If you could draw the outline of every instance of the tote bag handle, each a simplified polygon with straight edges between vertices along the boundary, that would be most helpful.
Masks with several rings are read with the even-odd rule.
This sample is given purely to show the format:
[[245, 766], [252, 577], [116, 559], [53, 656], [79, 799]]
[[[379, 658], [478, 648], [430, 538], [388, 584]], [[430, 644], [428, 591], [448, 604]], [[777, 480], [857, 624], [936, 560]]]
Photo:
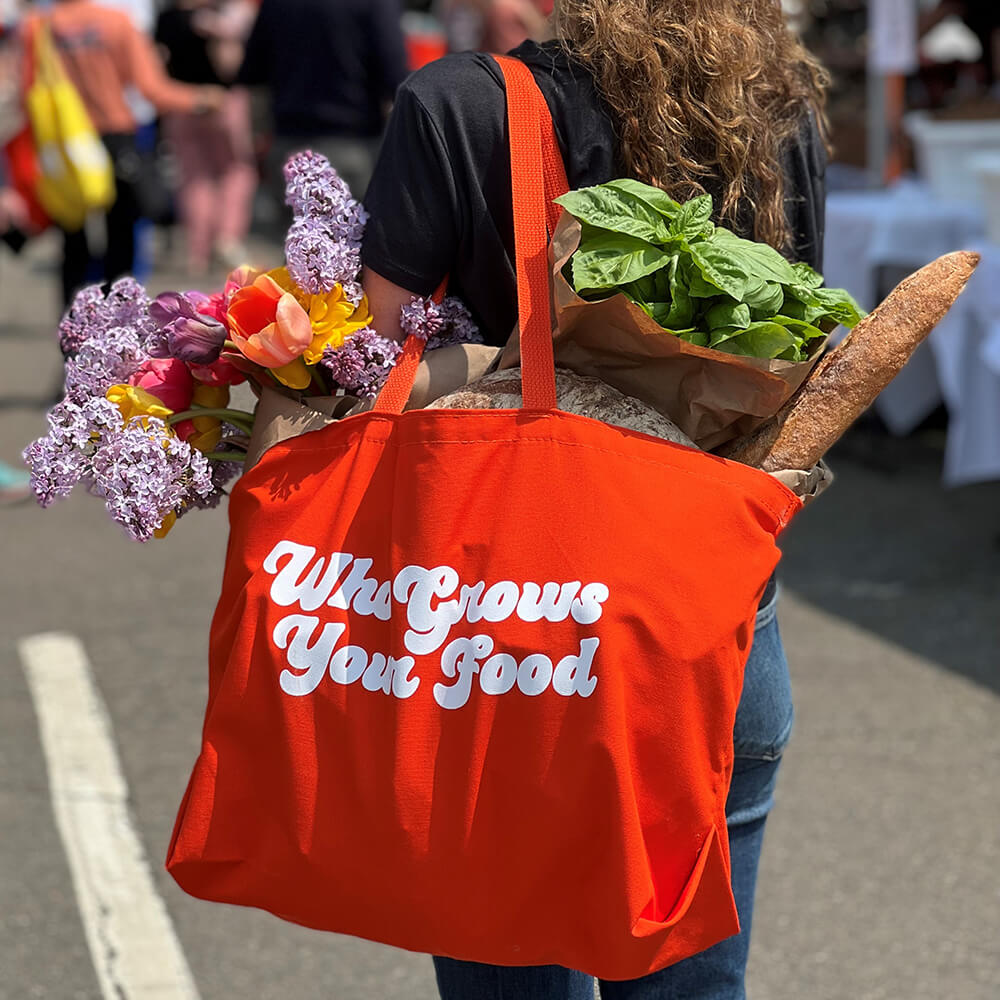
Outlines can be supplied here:
[[[556, 405], [555, 372], [552, 343], [551, 306], [548, 255], [548, 234], [554, 230], [562, 210], [552, 201], [569, 189], [548, 106], [527, 66], [513, 57], [495, 57], [505, 79], [510, 142], [516, 269], [524, 409], [554, 409]], [[426, 342], [411, 334], [373, 409], [377, 412], [402, 413], [410, 394]]]

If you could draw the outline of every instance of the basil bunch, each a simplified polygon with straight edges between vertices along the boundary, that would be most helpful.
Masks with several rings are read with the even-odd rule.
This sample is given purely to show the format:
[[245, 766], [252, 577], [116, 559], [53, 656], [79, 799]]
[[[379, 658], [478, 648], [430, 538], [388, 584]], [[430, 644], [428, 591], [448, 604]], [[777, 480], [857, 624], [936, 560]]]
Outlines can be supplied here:
[[823, 277], [804, 263], [791, 264], [769, 245], [745, 240], [711, 222], [712, 196], [703, 195], [681, 205], [657, 188], [625, 179], [571, 192], [555, 200], [582, 224], [582, 240], [571, 261], [571, 280], [577, 293], [591, 301], [621, 291], [666, 331], [699, 346], [745, 356], [800, 361], [807, 359], [810, 341], [822, 337], [839, 323], [851, 328], [865, 315], [847, 291], [823, 288]]

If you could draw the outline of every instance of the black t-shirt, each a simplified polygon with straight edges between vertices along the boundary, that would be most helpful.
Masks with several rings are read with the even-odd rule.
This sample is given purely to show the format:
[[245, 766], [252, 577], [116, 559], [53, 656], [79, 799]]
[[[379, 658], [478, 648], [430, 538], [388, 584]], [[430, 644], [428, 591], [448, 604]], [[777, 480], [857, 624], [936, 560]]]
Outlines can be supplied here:
[[[370, 215], [363, 250], [363, 262], [383, 277], [417, 294], [428, 295], [449, 275], [449, 291], [465, 301], [489, 344], [504, 344], [516, 322], [516, 288], [513, 258], [513, 217], [505, 91], [499, 67], [487, 54], [461, 53], [440, 59], [411, 76], [399, 89], [378, 163], [364, 201]], [[623, 176], [614, 128], [587, 70], [573, 63], [558, 45], [527, 43], [512, 52], [529, 66], [550, 108], [571, 189], [597, 184]], [[825, 150], [813, 118], [805, 118], [800, 139], [790, 145], [785, 156], [788, 210], [797, 258], [821, 270], [825, 195]]]
[[401, 20], [401, 0], [262, 0], [238, 76], [239, 84], [269, 87], [275, 127], [278, 136], [298, 138], [321, 137], [376, 138], [381, 133], [384, 121], [383, 107], [390, 102], [407, 72], [407, 60]]
[[167, 50], [168, 56], [166, 66], [167, 72], [172, 78], [185, 83], [200, 85], [222, 85], [226, 82], [220, 78], [209, 55], [208, 40], [194, 29], [193, 23], [195, 11], [191, 9], [171, 8], [159, 14], [155, 32], [155, 40]]

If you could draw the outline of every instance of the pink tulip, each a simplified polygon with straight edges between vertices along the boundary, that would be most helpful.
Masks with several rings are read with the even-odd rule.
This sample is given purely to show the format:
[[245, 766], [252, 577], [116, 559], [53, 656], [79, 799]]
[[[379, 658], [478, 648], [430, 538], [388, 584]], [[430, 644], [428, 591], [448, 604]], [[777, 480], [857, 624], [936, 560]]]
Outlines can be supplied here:
[[203, 384], [213, 386], [238, 385], [246, 381], [246, 374], [228, 359], [232, 356], [227, 354], [209, 365], [189, 364], [189, 368], [197, 381]]
[[129, 379], [129, 385], [141, 387], [161, 401], [163, 405], [175, 413], [187, 410], [190, 406], [194, 390], [194, 380], [186, 364], [182, 360], [171, 359], [154, 359], [144, 362]]

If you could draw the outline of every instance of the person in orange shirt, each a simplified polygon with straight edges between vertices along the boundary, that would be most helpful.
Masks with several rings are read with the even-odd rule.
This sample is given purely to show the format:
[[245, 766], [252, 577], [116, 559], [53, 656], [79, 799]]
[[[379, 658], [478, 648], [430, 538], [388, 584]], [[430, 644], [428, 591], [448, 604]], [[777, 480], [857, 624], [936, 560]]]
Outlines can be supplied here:
[[[125, 88], [132, 85], [160, 112], [210, 111], [220, 108], [224, 98], [223, 89], [211, 86], [192, 86], [172, 81], [165, 72], [150, 39], [140, 32], [125, 13], [99, 5], [91, 0], [57, 0], [47, 13], [26, 18], [23, 35], [28, 45], [43, 16], [51, 25], [54, 41], [62, 61], [114, 163], [117, 192], [116, 200], [106, 214], [107, 237], [103, 279], [110, 281], [133, 270], [135, 253], [134, 226], [141, 213], [138, 186], [141, 181], [142, 162], [136, 144], [137, 125], [126, 99]], [[66, 304], [88, 278], [90, 255], [85, 229], [77, 232], [66, 232], [62, 269], [62, 293]]]

